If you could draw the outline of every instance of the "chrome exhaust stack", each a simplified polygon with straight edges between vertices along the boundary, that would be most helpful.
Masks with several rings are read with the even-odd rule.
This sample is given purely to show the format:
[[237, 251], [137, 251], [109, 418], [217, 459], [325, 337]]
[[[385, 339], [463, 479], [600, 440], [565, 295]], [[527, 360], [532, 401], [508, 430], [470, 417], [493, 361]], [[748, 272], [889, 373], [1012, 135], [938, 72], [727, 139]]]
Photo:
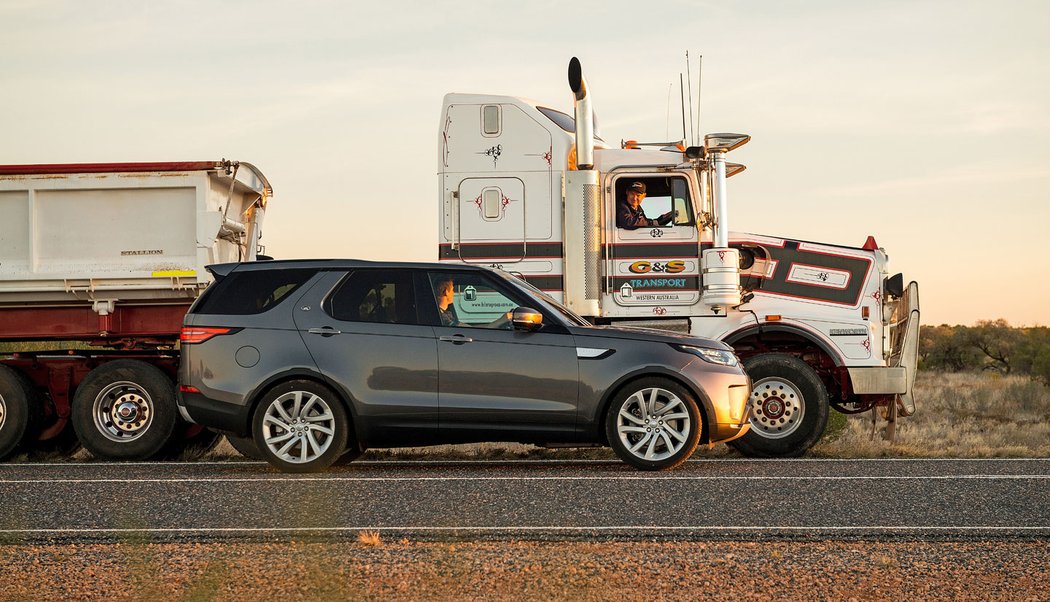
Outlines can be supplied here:
[[600, 174], [594, 169], [593, 112], [579, 60], [573, 56], [568, 67], [569, 86], [574, 96], [576, 160], [574, 169], [565, 172], [565, 218], [563, 223], [565, 292], [566, 306], [585, 316], [600, 316], [600, 296], [602, 224]]
[[574, 98], [576, 161], [577, 169], [582, 170], [588, 170], [593, 169], [594, 161], [593, 157], [594, 149], [593, 139], [594, 135], [593, 126], [594, 121], [592, 105], [588, 94], [587, 85], [582, 73], [582, 67], [578, 58], [574, 57], [570, 60], [568, 68], [568, 82]]

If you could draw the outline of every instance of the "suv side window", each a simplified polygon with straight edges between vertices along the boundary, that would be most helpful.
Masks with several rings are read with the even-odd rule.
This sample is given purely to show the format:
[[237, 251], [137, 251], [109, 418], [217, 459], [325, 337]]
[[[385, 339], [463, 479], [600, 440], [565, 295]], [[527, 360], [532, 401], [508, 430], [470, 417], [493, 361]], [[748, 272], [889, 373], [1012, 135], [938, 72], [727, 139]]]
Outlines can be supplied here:
[[209, 287], [193, 309], [193, 313], [219, 315], [249, 315], [260, 314], [276, 306], [315, 274], [317, 269], [275, 269], [273, 270], [249, 270], [233, 273]]
[[406, 324], [420, 324], [414, 286], [413, 273], [408, 270], [389, 270], [368, 269], [353, 271], [342, 281], [323, 303], [324, 311], [337, 320], [355, 322]]
[[499, 286], [481, 273], [435, 271], [428, 274], [433, 294], [432, 301], [436, 304], [439, 323], [434, 325], [446, 326], [512, 330], [511, 312], [517, 308], [528, 304], [525, 300], [504, 287]]

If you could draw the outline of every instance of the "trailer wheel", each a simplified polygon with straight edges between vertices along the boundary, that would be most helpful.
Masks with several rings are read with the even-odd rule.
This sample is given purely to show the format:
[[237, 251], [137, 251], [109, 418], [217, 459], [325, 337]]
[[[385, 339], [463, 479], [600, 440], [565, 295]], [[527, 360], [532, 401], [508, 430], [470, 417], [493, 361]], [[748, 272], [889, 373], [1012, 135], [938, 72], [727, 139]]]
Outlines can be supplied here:
[[752, 381], [752, 392], [749, 402], [751, 428], [744, 436], [728, 443], [746, 456], [755, 457], [796, 457], [802, 455], [820, 439], [827, 424], [829, 409], [828, 396], [825, 386], [813, 369], [799, 358], [785, 354], [763, 354], [744, 360], [744, 366]]
[[92, 371], [78, 387], [73, 400], [72, 417], [75, 430], [83, 446], [96, 457], [123, 460], [138, 460], [151, 458], [162, 452], [171, 439], [177, 418], [174, 384], [160, 369], [144, 362], [133, 360], [117, 360], [102, 365]]
[[253, 460], [263, 460], [264, 458], [261, 452], [255, 442], [254, 438], [249, 435], [244, 437], [227, 434], [226, 436], [227, 440], [234, 449], [242, 455]]
[[38, 406], [38, 399], [30, 383], [19, 373], [5, 366], [0, 366], [0, 460], [5, 459], [31, 442], [34, 437], [36, 429]]

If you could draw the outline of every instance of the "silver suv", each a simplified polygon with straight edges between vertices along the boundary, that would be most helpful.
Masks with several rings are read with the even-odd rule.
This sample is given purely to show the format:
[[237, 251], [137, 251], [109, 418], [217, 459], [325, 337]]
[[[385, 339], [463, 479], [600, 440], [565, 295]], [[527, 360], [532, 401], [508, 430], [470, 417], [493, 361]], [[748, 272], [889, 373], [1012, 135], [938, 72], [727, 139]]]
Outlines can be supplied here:
[[187, 314], [182, 332], [179, 405], [184, 418], [228, 433], [237, 448], [292, 473], [314, 471], [358, 457], [365, 449], [490, 441], [612, 447], [623, 461], [644, 470], [669, 469], [687, 460], [699, 443], [712, 444], [733, 439], [747, 432], [750, 382], [730, 348], [719, 342], [653, 330], [593, 326], [521, 279], [482, 267], [333, 260], [304, 260], [215, 265], [210, 268], [216, 279]]

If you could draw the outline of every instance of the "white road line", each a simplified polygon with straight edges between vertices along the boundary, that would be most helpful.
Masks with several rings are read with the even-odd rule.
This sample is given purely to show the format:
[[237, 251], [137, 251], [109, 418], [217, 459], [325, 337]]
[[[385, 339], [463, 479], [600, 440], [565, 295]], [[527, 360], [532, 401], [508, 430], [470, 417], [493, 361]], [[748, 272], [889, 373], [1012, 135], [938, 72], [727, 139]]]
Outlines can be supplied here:
[[472, 532], [528, 531], [577, 532], [589, 533], [605, 531], [616, 532], [641, 531], [854, 531], [861, 532], [886, 531], [1050, 531], [1050, 526], [926, 526], [922, 525], [900, 526], [883, 526], [873, 525], [851, 526], [844, 525], [826, 526], [750, 526], [746, 525], [706, 526], [629, 525], [584, 527], [576, 526], [386, 526], [365, 525], [361, 526], [331, 527], [196, 527], [174, 528], [65, 528], [43, 529], [0, 529], [0, 534], [122, 534], [157, 533], [315, 533], [368, 531], [423, 532], [451, 532], [455, 531]]
[[[693, 458], [686, 463], [774, 463], [778, 464], [797, 463], [888, 462], [1050, 462], [1050, 458], [781, 458]], [[171, 461], [138, 461], [116, 462], [105, 461], [29, 462], [0, 463], [0, 469], [8, 467], [98, 467], [161, 466], [184, 467], [213, 466], [251, 466], [266, 465], [266, 462], [243, 460], [225, 461], [177, 462]], [[353, 466], [362, 465], [441, 465], [452, 464], [473, 465], [496, 464], [621, 464], [621, 460], [613, 459], [517, 459], [437, 460], [408, 460], [390, 459], [388, 460], [361, 460], [353, 462]]]
[[895, 476], [886, 475], [772, 476], [751, 475], [747, 476], [734, 475], [726, 476], [704, 475], [662, 475], [652, 476], [630, 475], [592, 476], [566, 475], [536, 476], [443, 476], [439, 477], [419, 476], [389, 477], [384, 476], [364, 477], [321, 476], [309, 477], [288, 476], [284, 477], [226, 477], [204, 478], [159, 478], [125, 479], [100, 478], [94, 479], [1, 479], [0, 484], [102, 484], [213, 483], [279, 482], [439, 482], [462, 481], [653, 481], [657, 482], [676, 481], [776, 481], [780, 480], [801, 481], [930, 480], [1043, 480], [1050, 479], [1050, 475], [992, 475], [970, 474], [969, 475]]

